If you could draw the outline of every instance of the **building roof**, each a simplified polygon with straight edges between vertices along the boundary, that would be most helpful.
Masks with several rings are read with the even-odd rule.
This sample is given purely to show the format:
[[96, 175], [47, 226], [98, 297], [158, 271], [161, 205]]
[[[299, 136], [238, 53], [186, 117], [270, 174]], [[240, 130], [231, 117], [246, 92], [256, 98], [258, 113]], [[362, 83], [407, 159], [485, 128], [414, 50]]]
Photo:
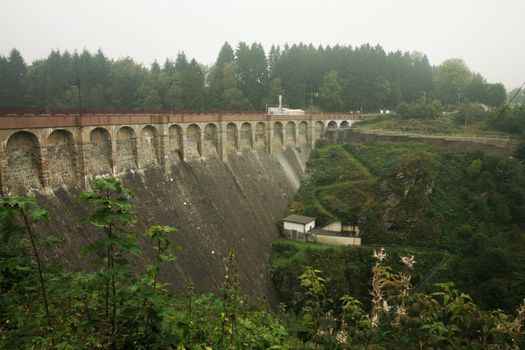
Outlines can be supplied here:
[[312, 217], [305, 216], [299, 215], [297, 215], [293, 214], [295, 215], [290, 215], [283, 219], [283, 221], [295, 223], [300, 224], [307, 224], [311, 222], [316, 220], [316, 218]]

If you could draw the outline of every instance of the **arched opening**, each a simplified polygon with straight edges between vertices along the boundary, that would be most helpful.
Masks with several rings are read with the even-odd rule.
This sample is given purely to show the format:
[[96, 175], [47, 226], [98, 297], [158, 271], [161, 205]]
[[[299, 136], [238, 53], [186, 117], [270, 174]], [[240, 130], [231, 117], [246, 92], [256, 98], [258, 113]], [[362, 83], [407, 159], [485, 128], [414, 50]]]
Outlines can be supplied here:
[[238, 141], [237, 128], [236, 124], [232, 123], [227, 124], [226, 133], [226, 150], [233, 150], [237, 151], [238, 149]]
[[23, 194], [29, 189], [37, 189], [42, 187], [42, 167], [39, 141], [35, 135], [29, 132], [21, 131], [13, 134], [8, 140], [6, 146], [7, 166], [6, 170], [7, 184], [10, 190], [18, 194]]
[[336, 122], [332, 120], [332, 121], [329, 122], [327, 126], [327, 130], [330, 130], [337, 129], [337, 124]]
[[266, 126], [263, 122], [259, 122], [256, 124], [255, 137], [255, 147], [258, 149], [265, 149], [266, 147]]
[[349, 122], [347, 121], [342, 121], [340, 125], [340, 129], [348, 129], [350, 126]]
[[273, 126], [273, 144], [277, 146], [282, 147], [283, 145], [283, 126], [281, 122], [275, 122]]
[[241, 125], [240, 140], [241, 140], [240, 145], [241, 150], [244, 149], [253, 149], [252, 140], [252, 127], [251, 123], [246, 122]]
[[171, 125], [169, 128], [169, 155], [171, 159], [176, 160], [176, 159], [181, 160], [183, 159], [183, 135], [182, 128], [178, 125]]
[[144, 168], [154, 167], [158, 165], [160, 159], [159, 155], [158, 136], [157, 129], [150, 125], [143, 127], [141, 132], [140, 145], [139, 149], [140, 151], [140, 159], [141, 167]]
[[314, 136], [316, 141], [321, 139], [324, 129], [324, 125], [322, 121], [318, 121], [315, 123], [314, 134], [315, 134]]
[[210, 124], [207, 124], [204, 130], [204, 147], [203, 149], [205, 154], [210, 155], [214, 155], [218, 154], [218, 130], [217, 126], [213, 123], [208, 123]]
[[117, 148], [116, 171], [117, 173], [121, 173], [129, 169], [137, 169], [137, 151], [136, 138], [135, 131], [130, 127], [124, 126], [119, 129], [117, 133], [117, 137], [116, 144]]
[[299, 123], [298, 128], [298, 144], [301, 145], [307, 145], [308, 143], [308, 126], [307, 122], [303, 121]]
[[92, 130], [90, 134], [90, 143], [91, 149], [88, 161], [88, 173], [94, 176], [108, 174], [112, 174], [112, 161], [111, 157], [112, 152], [111, 137], [109, 132], [104, 128], [99, 127]]
[[47, 151], [49, 182], [49, 187], [58, 187], [63, 184], [73, 185], [77, 183], [77, 178], [75, 152], [75, 146], [73, 136], [69, 131], [63, 130], [56, 130], [50, 134], [47, 140]]
[[196, 124], [190, 124], [187, 129], [187, 136], [186, 138], [187, 144], [185, 148], [187, 154], [194, 156], [202, 156], [201, 147], [201, 131], [200, 127]]
[[289, 121], [286, 125], [285, 136], [286, 134], [286, 145], [288, 146], [295, 146], [296, 144], [296, 126], [295, 122], [291, 121]]

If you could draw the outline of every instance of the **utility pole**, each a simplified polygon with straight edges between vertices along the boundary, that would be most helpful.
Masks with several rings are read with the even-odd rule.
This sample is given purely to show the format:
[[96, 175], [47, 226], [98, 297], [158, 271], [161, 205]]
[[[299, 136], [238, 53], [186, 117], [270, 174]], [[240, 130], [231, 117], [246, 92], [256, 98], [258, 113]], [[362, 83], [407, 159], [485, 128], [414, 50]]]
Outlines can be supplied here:
[[81, 85], [80, 80], [77, 76], [75, 83], [71, 84], [73, 86], [77, 86], [78, 94], [78, 103], [79, 107], [78, 116], [79, 119], [77, 124], [80, 125], [81, 114], [82, 112], [81, 93]]
[[468, 108], [465, 108], [465, 118], [464, 133], [465, 138], [467, 135], [467, 126], [468, 112]]
[[319, 88], [318, 92], [319, 106], [319, 111], [322, 115], [321, 97], [321, 93]]
[[311, 96], [310, 101], [310, 113], [313, 113], [313, 89], [312, 84], [310, 88], [311, 92], [310, 90], [311, 95], [310, 98]]

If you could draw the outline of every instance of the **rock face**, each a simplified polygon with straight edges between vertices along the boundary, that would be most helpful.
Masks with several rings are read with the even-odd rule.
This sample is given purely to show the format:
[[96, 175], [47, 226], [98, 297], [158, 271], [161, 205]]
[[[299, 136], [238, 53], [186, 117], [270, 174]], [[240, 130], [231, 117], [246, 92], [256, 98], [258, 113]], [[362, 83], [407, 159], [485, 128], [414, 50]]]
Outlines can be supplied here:
[[[184, 162], [178, 161], [167, 174], [155, 167], [140, 172], [128, 172], [123, 177], [124, 184], [137, 193], [133, 203], [142, 223], [139, 232], [149, 225], [173, 225], [179, 230], [173, 234], [173, 241], [181, 247], [177, 260], [164, 266], [161, 272], [162, 278], [181, 291], [193, 282], [198, 292], [220, 290], [224, 276], [223, 259], [232, 248], [236, 254], [241, 290], [255, 300], [260, 298], [269, 300], [269, 305], [276, 305], [277, 299], [269, 274], [269, 263], [272, 241], [278, 237], [278, 224], [297, 188], [309, 154], [309, 148], [278, 149], [272, 156], [264, 152], [245, 150], [241, 153], [230, 151], [225, 162], [214, 156]], [[102, 234], [88, 224], [78, 222], [78, 218], [87, 214], [89, 208], [75, 200], [79, 190], [74, 188], [62, 188], [41, 197], [42, 204], [48, 208], [53, 221], [49, 228], [64, 240], [56, 251], [48, 252], [75, 268], [85, 266], [90, 258], [80, 256], [80, 249], [90, 242], [96, 241]], [[141, 238], [144, 254], [136, 261], [138, 269], [150, 260], [153, 256], [145, 238]]]

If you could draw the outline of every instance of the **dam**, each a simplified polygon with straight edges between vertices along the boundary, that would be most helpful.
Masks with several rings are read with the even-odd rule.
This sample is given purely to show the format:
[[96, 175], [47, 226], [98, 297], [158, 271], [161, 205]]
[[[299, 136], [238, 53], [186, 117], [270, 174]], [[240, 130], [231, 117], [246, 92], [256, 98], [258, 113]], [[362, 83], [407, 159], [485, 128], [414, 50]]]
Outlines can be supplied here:
[[[63, 243], [47, 252], [47, 259], [59, 259], [73, 268], [86, 266], [87, 258], [80, 255], [82, 247], [97, 240], [101, 233], [77, 219], [88, 214], [90, 210], [76, 200], [78, 193], [89, 187], [89, 180], [98, 176], [117, 175], [136, 193], [134, 207], [141, 221], [141, 229], [154, 225], [173, 225], [179, 231], [173, 235], [173, 241], [181, 247], [176, 261], [168, 264], [161, 272], [162, 279], [178, 289], [185, 289], [191, 282], [198, 292], [218, 291], [224, 278], [223, 259], [232, 248], [236, 252], [241, 290], [255, 300], [264, 299], [274, 305], [276, 298], [269, 273], [270, 244], [279, 234], [277, 225], [296, 191], [311, 150], [327, 129], [345, 129], [366, 115], [338, 114], [321, 114], [294, 116], [275, 116], [242, 113], [192, 114], [86, 111], [80, 113], [57, 111], [0, 111], [0, 186], [2, 196], [27, 194], [36, 194], [41, 204], [48, 209], [52, 221], [44, 230], [57, 236]], [[145, 253], [136, 264], [140, 268], [154, 257], [145, 240], [142, 244]]]

